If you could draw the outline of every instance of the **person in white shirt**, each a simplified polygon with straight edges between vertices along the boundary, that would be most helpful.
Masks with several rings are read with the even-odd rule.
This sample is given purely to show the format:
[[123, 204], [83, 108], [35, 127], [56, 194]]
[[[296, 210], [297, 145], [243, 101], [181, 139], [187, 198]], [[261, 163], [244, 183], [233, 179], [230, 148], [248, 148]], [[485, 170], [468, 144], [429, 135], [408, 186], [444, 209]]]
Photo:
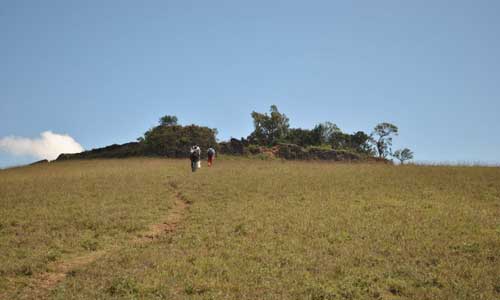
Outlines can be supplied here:
[[199, 168], [201, 167], [201, 163], [200, 159], [201, 155], [201, 150], [198, 145], [194, 145], [193, 147], [192, 145], [190, 152], [190, 156], [192, 172], [194, 172]]

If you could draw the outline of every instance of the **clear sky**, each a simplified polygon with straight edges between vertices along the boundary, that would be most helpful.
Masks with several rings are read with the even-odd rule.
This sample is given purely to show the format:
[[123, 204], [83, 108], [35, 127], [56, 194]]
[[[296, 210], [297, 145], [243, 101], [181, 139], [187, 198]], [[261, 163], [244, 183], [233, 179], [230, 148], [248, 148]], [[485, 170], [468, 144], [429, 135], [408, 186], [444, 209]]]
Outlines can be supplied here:
[[[415, 1], [385, 0], [347, 1], [233, 1], [123, 1], [42, 1], [0, 0], [0, 139], [9, 136], [36, 138], [44, 131], [69, 135], [86, 149], [136, 140], [164, 114], [177, 115], [181, 124], [193, 123], [218, 128], [220, 139], [247, 136], [252, 130], [251, 110], [266, 112], [272, 103], [289, 116], [292, 127], [312, 128], [318, 122], [331, 121], [347, 132], [362, 130], [369, 132], [379, 122], [386, 121], [399, 125], [400, 131], [393, 148], [406, 147], [413, 148], [417, 161], [500, 162], [500, 1], [423, 0]], [[33, 157], [0, 153], [0, 167], [34, 161]]]

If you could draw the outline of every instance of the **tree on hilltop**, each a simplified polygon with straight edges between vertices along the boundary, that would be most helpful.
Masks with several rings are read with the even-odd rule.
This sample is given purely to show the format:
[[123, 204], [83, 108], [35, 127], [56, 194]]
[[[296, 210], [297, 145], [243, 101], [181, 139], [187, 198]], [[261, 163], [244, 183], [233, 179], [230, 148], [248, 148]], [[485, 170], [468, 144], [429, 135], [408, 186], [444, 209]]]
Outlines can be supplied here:
[[396, 125], [389, 123], [379, 123], [374, 129], [371, 136], [379, 157], [382, 158], [386, 158], [390, 153], [390, 146], [392, 146], [392, 137], [398, 135], [398, 128]]
[[165, 126], [173, 126], [178, 125], [178, 119], [176, 116], [172, 115], [166, 115], [162, 117], [161, 117], [159, 121], [160, 125]]
[[392, 155], [395, 158], [399, 160], [401, 164], [404, 164], [404, 161], [410, 160], [414, 158], [413, 153], [409, 148], [403, 148], [405, 149], [400, 149], [395, 151]]
[[313, 139], [313, 143], [317, 145], [323, 145], [331, 143], [332, 140], [335, 135], [341, 132], [340, 128], [335, 124], [331, 122], [324, 122], [315, 126], [313, 130], [312, 131]]
[[268, 145], [266, 146], [274, 145], [280, 142], [284, 141], [288, 134], [289, 128], [289, 121], [288, 117], [284, 114], [279, 112], [276, 105], [272, 105], [270, 108], [270, 114], [264, 113], [260, 113], [253, 111], [251, 115], [253, 119], [254, 127], [254, 131], [250, 135], [248, 139], [260, 145]]

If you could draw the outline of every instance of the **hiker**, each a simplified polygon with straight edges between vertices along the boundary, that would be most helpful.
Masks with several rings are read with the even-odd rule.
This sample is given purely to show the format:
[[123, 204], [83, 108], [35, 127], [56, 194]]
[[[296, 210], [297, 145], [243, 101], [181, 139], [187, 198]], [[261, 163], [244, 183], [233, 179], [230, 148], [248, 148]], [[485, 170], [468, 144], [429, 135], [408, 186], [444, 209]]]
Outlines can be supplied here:
[[215, 157], [215, 149], [211, 147], [210, 146], [208, 150], [207, 151], [208, 162], [207, 160], [208, 167], [211, 167], [213, 163], [213, 161]]
[[190, 152], [190, 156], [192, 172], [194, 172], [199, 168], [201, 168], [200, 155], [201, 157], [201, 150], [197, 145], [193, 145], [195, 146], [192, 146]]

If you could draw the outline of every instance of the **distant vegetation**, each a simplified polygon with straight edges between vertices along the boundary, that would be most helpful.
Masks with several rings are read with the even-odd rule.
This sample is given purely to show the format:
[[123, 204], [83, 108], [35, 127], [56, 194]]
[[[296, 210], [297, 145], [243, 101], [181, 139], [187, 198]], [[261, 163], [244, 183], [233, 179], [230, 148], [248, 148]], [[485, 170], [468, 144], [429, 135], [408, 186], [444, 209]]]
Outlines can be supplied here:
[[135, 142], [119, 145], [113, 145], [76, 154], [62, 154], [57, 160], [96, 158], [119, 158], [141, 156], [162, 156], [174, 158], [181, 158], [188, 157], [190, 146], [196, 144], [205, 149], [212, 147], [216, 148], [219, 153], [231, 155], [260, 155], [264, 157], [278, 157], [286, 159], [296, 159], [307, 160], [311, 159], [347, 161], [365, 160], [386, 161], [391, 156], [398, 159], [401, 163], [413, 159], [413, 152], [408, 148], [397, 150], [393, 153], [391, 148], [393, 137], [398, 135], [399, 131], [396, 125], [389, 123], [381, 123], [375, 126], [371, 134], [359, 130], [351, 134], [343, 132], [334, 122], [326, 122], [318, 123], [313, 129], [290, 128], [289, 119], [285, 114], [280, 112], [276, 106], [272, 105], [269, 113], [251, 112], [254, 128], [247, 138], [236, 139], [232, 138], [228, 141], [216, 142], [217, 129], [192, 124], [185, 126], [179, 125], [177, 116], [167, 115], [160, 118], [159, 124], [149, 130]]
[[190, 147], [195, 144], [203, 148], [201, 149], [206, 149], [217, 144], [215, 136], [217, 130], [195, 125], [183, 126], [173, 123], [162, 123], [161, 125], [153, 128], [146, 132], [144, 138], [139, 139], [144, 145], [144, 150], [147, 154], [171, 157], [186, 157], [189, 153]]

